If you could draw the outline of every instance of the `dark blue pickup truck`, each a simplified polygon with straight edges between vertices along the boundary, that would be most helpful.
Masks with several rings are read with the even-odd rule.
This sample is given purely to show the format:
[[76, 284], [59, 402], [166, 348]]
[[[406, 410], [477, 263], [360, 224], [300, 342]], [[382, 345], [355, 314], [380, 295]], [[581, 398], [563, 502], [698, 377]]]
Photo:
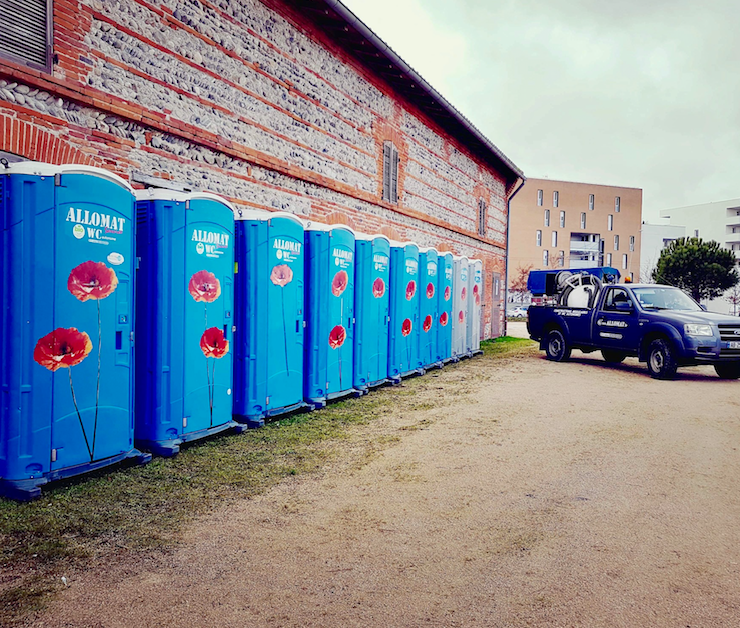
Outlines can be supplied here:
[[560, 361], [568, 359], [573, 348], [588, 352], [600, 350], [606, 362], [621, 362], [626, 356], [635, 356], [645, 363], [651, 376], [660, 379], [674, 378], [677, 367], [712, 363], [719, 378], [740, 379], [740, 318], [708, 312], [677, 287], [652, 284], [619, 284], [600, 286], [587, 295], [582, 307], [554, 305], [531, 306], [528, 311], [528, 330], [532, 339], [539, 341], [549, 360]]

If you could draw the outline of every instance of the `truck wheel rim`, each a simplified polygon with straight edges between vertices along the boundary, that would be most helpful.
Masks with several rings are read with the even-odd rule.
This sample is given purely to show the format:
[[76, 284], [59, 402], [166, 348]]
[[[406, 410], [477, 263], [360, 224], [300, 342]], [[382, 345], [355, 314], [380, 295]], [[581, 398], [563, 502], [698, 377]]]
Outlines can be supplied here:
[[556, 336], [550, 340], [550, 350], [553, 355], [559, 354], [561, 350], [561, 343], [560, 338]]
[[654, 351], [651, 355], [651, 365], [654, 371], [659, 371], [663, 368], [664, 362], [663, 355], [661, 351]]

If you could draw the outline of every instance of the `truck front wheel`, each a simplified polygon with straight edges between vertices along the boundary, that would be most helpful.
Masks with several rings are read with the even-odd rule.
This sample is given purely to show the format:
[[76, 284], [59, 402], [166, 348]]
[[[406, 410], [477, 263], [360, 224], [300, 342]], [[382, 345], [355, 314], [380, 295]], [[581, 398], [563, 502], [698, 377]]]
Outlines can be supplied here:
[[717, 374], [721, 379], [736, 379], [740, 378], [740, 362], [724, 362], [720, 363], [716, 363], [714, 367]]
[[647, 358], [647, 366], [651, 377], [658, 379], [673, 379], [677, 370], [677, 364], [674, 355], [674, 350], [668, 341], [664, 339], [656, 339], [651, 342], [649, 346]]
[[570, 356], [571, 350], [566, 341], [563, 332], [559, 329], [553, 329], [548, 334], [545, 348], [547, 360], [560, 362], [567, 360]]

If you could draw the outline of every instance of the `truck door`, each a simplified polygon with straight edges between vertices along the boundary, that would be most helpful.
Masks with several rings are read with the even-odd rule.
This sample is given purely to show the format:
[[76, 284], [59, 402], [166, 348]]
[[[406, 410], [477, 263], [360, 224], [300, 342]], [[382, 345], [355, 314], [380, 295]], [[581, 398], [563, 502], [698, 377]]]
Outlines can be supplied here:
[[631, 352], [637, 352], [639, 340], [639, 334], [637, 310], [634, 301], [626, 289], [618, 286], [606, 287], [606, 293], [600, 310], [596, 313], [594, 321], [594, 344], [606, 348]]

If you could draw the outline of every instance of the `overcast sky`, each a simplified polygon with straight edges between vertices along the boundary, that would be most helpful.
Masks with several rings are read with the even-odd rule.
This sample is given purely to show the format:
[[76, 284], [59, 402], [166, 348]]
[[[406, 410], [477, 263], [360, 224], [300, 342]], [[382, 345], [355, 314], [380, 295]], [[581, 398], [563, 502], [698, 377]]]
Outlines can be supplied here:
[[654, 221], [662, 209], [740, 197], [740, 1], [731, 0], [503, 0], [342, 0], [357, 16], [462, 113], [529, 176], [643, 188], [643, 219]]

